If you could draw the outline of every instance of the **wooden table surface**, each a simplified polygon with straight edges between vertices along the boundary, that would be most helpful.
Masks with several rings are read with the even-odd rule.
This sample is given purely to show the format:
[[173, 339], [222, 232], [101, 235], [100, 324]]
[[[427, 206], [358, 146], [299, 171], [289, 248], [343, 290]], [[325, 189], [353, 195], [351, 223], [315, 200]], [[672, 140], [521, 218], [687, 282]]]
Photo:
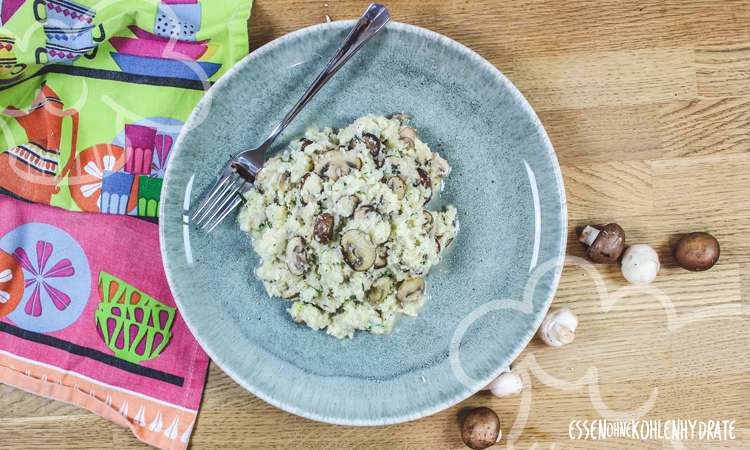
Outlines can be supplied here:
[[[285, 413], [250, 395], [212, 364], [192, 447], [197, 448], [406, 448], [415, 449], [462, 448], [455, 416], [462, 407], [489, 405], [501, 416], [503, 433], [510, 436], [514, 448], [591, 448], [594, 443], [568, 439], [568, 423], [575, 419], [616, 418], [673, 419], [735, 419], [737, 440], [723, 443], [616, 440], [596, 443], [603, 448], [691, 448], [700, 447], [749, 448], [750, 440], [750, 344], [747, 300], [750, 290], [750, 2], [746, 0], [581, 1], [577, 0], [394, 0], [388, 3], [394, 19], [426, 27], [464, 43], [495, 65], [517, 85], [537, 111], [549, 133], [562, 166], [568, 202], [570, 233], [569, 256], [583, 256], [573, 229], [586, 224], [616, 221], [626, 229], [628, 241], [648, 243], [658, 250], [663, 266], [652, 290], [630, 290], [614, 266], [592, 268], [570, 257], [553, 305], [571, 307], [581, 320], [575, 342], [562, 349], [550, 349], [535, 340], [519, 358], [515, 368], [526, 380], [524, 395], [503, 399], [480, 393], [445, 411], [416, 422], [377, 428], [357, 428], [320, 424]], [[0, 448], [143, 448], [128, 432], [83, 410], [0, 386]], [[366, 6], [362, 1], [257, 0], [249, 25], [251, 49], [291, 31], [326, 20], [355, 18]], [[706, 230], [721, 241], [721, 262], [709, 272], [691, 273], [676, 267], [669, 250], [676, 234]]]

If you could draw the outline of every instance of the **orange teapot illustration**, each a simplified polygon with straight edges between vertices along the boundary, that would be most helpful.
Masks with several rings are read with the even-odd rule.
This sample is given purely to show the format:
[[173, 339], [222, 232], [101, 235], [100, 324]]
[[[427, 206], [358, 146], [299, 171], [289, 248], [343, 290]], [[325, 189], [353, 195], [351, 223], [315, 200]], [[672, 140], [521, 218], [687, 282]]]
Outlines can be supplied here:
[[[125, 165], [125, 149], [119, 146], [108, 144], [97, 144], [76, 153], [79, 122], [79, 112], [74, 109], [66, 109], [60, 97], [45, 83], [41, 87], [31, 107], [26, 112], [12, 106], [4, 109], [3, 114], [13, 117], [26, 132], [28, 142], [15, 146], [0, 154], [0, 187], [30, 201], [47, 204], [51, 202], [53, 196], [59, 192], [61, 183], [67, 179], [72, 199], [83, 211], [97, 211], [99, 198], [96, 187], [100, 186], [104, 171], [108, 170], [117, 171]], [[72, 123], [72, 130], [69, 147], [70, 151], [64, 166], [60, 167], [64, 158], [61, 153], [61, 143], [64, 120], [69, 117]]]
[[[16, 146], [0, 154], [0, 186], [26, 199], [36, 202], [49, 203], [52, 196], [59, 191], [59, 182], [70, 169], [74, 159], [78, 131], [79, 113], [74, 109], [65, 110], [63, 103], [57, 94], [45, 83], [41, 88], [31, 107], [25, 112], [11, 106], [4, 110], [3, 114], [13, 117], [26, 132], [28, 142]], [[72, 133], [70, 145], [71, 157], [63, 169], [59, 171], [60, 150], [63, 122], [68, 117], [72, 122]]]

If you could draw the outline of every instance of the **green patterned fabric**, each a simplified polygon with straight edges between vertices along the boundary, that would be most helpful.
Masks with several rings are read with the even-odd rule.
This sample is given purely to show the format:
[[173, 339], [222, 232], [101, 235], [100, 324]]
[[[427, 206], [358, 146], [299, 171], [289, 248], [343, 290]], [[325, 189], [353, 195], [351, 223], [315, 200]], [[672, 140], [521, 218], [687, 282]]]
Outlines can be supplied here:
[[49, 204], [71, 210], [153, 217], [157, 214], [161, 181], [173, 145], [181, 126], [207, 88], [234, 64], [248, 53], [247, 26], [252, 0], [117, 0], [109, 1], [77, 0], [3, 0], [0, 4], [0, 124], [3, 138], [0, 142], [0, 189], [33, 202]]

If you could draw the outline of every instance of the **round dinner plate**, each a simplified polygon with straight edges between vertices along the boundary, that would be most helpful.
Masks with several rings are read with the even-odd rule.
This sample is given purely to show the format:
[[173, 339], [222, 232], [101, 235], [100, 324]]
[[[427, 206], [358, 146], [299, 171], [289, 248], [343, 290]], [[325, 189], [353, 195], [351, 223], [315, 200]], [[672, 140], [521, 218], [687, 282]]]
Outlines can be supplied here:
[[259, 261], [233, 215], [208, 236], [188, 223], [188, 210], [217, 178], [232, 153], [259, 144], [333, 54], [355, 22], [343, 21], [308, 27], [280, 38], [251, 53], [214, 85], [202, 99], [181, 132], [169, 164], [162, 193], [160, 233], [165, 270], [178, 307], [195, 336], [215, 362], [243, 387], [266, 401], [289, 412], [320, 421], [352, 425], [382, 425], [420, 418], [455, 404], [483, 387], [516, 357], [532, 338], [551, 302], [562, 268], [566, 237], [566, 209], [561, 175], [553, 148], [537, 116], [516, 88], [492, 65], [467, 48], [439, 34], [407, 24], [391, 23], [351, 59], [277, 140], [276, 153], [311, 127], [343, 127], [364, 114], [408, 113], [421, 138], [454, 167], [439, 201], [457, 206], [461, 231], [442, 261], [427, 276], [429, 299], [417, 318], [403, 317], [393, 334], [380, 336], [358, 331], [352, 339], [342, 341], [293, 322], [286, 311], [290, 302], [269, 297], [253, 272]]

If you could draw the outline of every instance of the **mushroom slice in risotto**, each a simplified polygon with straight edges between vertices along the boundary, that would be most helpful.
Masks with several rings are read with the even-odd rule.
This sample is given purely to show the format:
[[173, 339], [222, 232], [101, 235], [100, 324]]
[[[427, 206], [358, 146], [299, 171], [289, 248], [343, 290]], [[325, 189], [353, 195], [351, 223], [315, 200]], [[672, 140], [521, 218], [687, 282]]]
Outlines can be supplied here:
[[322, 177], [335, 181], [344, 176], [348, 175], [352, 170], [361, 168], [362, 162], [360, 158], [339, 150], [331, 150], [321, 155], [316, 163], [315, 168], [315, 172]]
[[342, 235], [341, 240], [341, 248], [343, 256], [347, 264], [355, 271], [365, 271], [374, 265], [376, 254], [376, 250], [375, 246], [371, 241], [367, 233], [360, 230], [349, 230]]
[[305, 239], [299, 236], [296, 236], [288, 241], [286, 248], [286, 262], [290, 272], [295, 275], [299, 276], [304, 274], [309, 269], [309, 265], [308, 263]]

